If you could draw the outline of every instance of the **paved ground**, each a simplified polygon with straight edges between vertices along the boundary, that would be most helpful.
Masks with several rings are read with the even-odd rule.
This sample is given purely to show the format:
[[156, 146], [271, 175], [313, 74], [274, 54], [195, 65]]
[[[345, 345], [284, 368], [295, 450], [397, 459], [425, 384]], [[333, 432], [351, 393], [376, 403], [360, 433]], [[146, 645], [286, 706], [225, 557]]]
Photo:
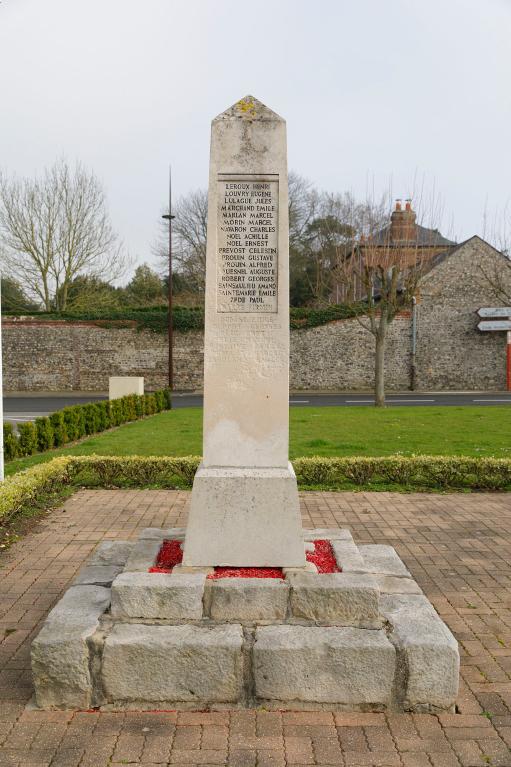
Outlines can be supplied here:
[[[14, 423], [32, 420], [38, 416], [45, 415], [70, 405], [105, 399], [106, 395], [83, 393], [79, 395], [65, 394], [41, 396], [27, 393], [22, 396], [8, 395], [3, 400], [5, 419]], [[387, 404], [393, 406], [425, 406], [494, 405], [511, 404], [511, 392], [431, 393], [411, 392], [391, 393], [387, 399]], [[369, 393], [328, 394], [304, 393], [290, 395], [290, 407], [349, 406], [373, 406], [374, 400]], [[202, 395], [194, 394], [176, 393], [173, 400], [174, 407], [203, 407]]]
[[466, 495], [404, 495], [388, 493], [305, 493], [301, 495], [304, 526], [348, 526], [358, 542], [391, 543], [397, 550], [459, 640], [462, 653], [462, 675], [458, 714], [445, 716], [245, 711], [210, 713], [155, 712], [151, 713], [38, 712], [25, 707], [32, 694], [28, 647], [37, 627], [99, 540], [135, 537], [141, 527], [186, 524], [189, 493], [166, 491], [81, 491], [36, 526], [33, 532], [0, 556], [3, 577], [0, 586], [0, 767], [101, 767], [127, 765], [230, 765], [237, 767], [278, 767], [316, 764], [349, 767], [511, 767], [511, 496], [494, 494]]

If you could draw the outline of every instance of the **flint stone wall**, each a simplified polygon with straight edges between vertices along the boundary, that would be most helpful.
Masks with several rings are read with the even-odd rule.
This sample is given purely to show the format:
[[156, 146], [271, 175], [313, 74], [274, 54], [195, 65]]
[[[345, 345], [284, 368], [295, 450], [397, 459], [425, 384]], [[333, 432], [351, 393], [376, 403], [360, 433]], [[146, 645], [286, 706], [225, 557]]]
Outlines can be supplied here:
[[[423, 282], [418, 307], [416, 389], [421, 390], [506, 390], [506, 332], [480, 333], [476, 311], [480, 306], [502, 306], [503, 299], [496, 296], [483, 276], [483, 270], [490, 274], [504, 263], [503, 256], [476, 236], [458, 248], [432, 270]], [[162, 388], [167, 382], [167, 340], [165, 335], [129, 328], [101, 327], [85, 322], [47, 322], [5, 318], [3, 331], [4, 391], [108, 391], [108, 376], [144, 376], [146, 390]], [[292, 390], [371, 390], [374, 374], [374, 338], [353, 318], [313, 328], [291, 331], [290, 384]], [[411, 388], [412, 316], [407, 312], [396, 318], [389, 331], [386, 373], [387, 389], [396, 391]], [[176, 390], [202, 390], [204, 341], [202, 332], [175, 333], [174, 356], [174, 377]], [[511, 292], [511, 269], [507, 269], [510, 296]]]

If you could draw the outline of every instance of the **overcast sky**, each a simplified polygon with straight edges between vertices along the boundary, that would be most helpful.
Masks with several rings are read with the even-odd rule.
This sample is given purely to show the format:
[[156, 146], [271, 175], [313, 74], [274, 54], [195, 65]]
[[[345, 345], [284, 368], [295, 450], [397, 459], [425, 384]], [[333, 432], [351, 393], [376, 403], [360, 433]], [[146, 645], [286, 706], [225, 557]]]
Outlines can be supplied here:
[[59, 156], [80, 160], [95, 171], [105, 185], [114, 225], [138, 262], [152, 260], [150, 247], [166, 197], [168, 165], [171, 161], [175, 196], [207, 185], [210, 120], [244, 95], [252, 94], [288, 120], [289, 167], [311, 179], [318, 187], [333, 191], [351, 190], [363, 198], [368, 187], [378, 193], [392, 184], [393, 196], [407, 198], [422, 183], [444, 202], [444, 232], [461, 240], [475, 233], [483, 234], [483, 213], [487, 207], [490, 220], [511, 201], [511, 0], [238, 0], [1, 0], [0, 11], [0, 167], [9, 172], [33, 175]]

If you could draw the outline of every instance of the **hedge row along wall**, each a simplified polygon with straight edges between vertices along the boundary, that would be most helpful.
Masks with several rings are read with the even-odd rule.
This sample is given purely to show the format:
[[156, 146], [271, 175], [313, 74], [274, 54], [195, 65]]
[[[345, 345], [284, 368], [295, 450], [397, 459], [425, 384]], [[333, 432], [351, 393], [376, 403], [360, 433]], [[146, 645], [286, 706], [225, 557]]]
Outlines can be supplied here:
[[[45, 312], [36, 312], [22, 319], [26, 321], [57, 321], [85, 322], [102, 327], [134, 327], [138, 330], [146, 330], [157, 333], [166, 334], [168, 327], [168, 312], [166, 306], [158, 306], [145, 308], [117, 311], [95, 311], [54, 314]], [[317, 327], [335, 320], [353, 317], [364, 312], [364, 307], [362, 303], [355, 305], [330, 305], [319, 309], [307, 307], [290, 307], [290, 328], [296, 328]], [[204, 307], [194, 307], [174, 306], [172, 312], [173, 328], [179, 332], [204, 329]], [[5, 314], [6, 318], [16, 319], [16, 315]]]

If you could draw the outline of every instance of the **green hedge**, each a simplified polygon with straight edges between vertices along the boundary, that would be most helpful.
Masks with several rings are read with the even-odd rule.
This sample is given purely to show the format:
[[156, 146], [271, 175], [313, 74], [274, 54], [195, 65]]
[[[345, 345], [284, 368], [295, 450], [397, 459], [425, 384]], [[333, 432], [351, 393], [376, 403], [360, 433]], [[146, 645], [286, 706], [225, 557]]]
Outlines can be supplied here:
[[8, 462], [18, 457], [27, 456], [72, 442], [115, 426], [166, 410], [171, 407], [171, 392], [166, 389], [149, 394], [141, 395], [132, 394], [121, 398], [67, 407], [48, 416], [36, 418], [35, 422], [19, 423], [17, 435], [10, 423], [3, 423], [4, 445], [4, 461]]
[[[75, 313], [58, 313], [34, 312], [29, 315], [42, 320], [85, 321], [97, 324], [102, 327], [130, 327], [134, 325], [139, 330], [147, 330], [158, 333], [166, 333], [168, 325], [168, 312], [166, 306], [159, 306], [137, 309], [95, 311]], [[321, 309], [306, 307], [290, 307], [290, 327], [295, 329], [319, 326], [335, 320], [350, 318], [365, 312], [365, 305], [361, 303], [356, 305], [329, 305]], [[204, 307], [192, 307], [174, 306], [172, 313], [174, 329], [181, 332], [193, 330], [202, 330], [204, 326]]]
[[346, 485], [362, 486], [381, 485], [394, 485], [402, 487], [422, 487], [426, 489], [467, 489], [484, 490], [511, 489], [511, 459], [506, 458], [451, 456], [385, 456], [381, 457], [321, 457], [299, 458], [293, 462], [298, 481], [303, 486], [319, 486], [327, 488], [334, 488]]
[[[511, 459], [425, 456], [408, 457], [390, 456], [375, 458], [298, 458], [293, 463], [301, 488], [318, 487], [324, 489], [355, 486], [378, 489], [378, 483], [394, 484], [397, 488], [418, 487], [422, 489], [434, 489], [511, 490]], [[103, 486], [129, 485], [137, 487], [157, 486], [164, 487], [190, 487], [201, 458], [197, 456], [180, 457], [94, 456], [62, 456], [8, 477], [0, 486], [0, 519], [11, 516], [34, 504], [43, 496], [57, 495], [68, 486], [98, 485]]]
[[[414, 486], [432, 489], [466, 488], [471, 489], [511, 489], [511, 459], [428, 456], [404, 457], [400, 455], [374, 458], [361, 457], [335, 458], [312, 457], [294, 459], [293, 464], [300, 486], [331, 488], [346, 486], [394, 485], [404, 487]], [[138, 486], [156, 485], [174, 486], [177, 479], [191, 487], [195, 472], [201, 460], [199, 456], [179, 457], [152, 457], [78, 456], [73, 458], [73, 472], [88, 472], [93, 480], [106, 485], [131, 484]]]
[[[463, 489], [488, 490], [511, 489], [511, 459], [431, 456], [388, 456], [384, 457], [352, 457], [340, 458], [324, 457], [299, 458], [292, 461], [299, 485], [303, 487], [318, 487], [326, 489], [363, 486], [393, 485], [397, 487], [418, 487], [426, 489]], [[88, 473], [93, 480], [105, 485], [130, 484], [137, 486], [157, 485], [174, 486], [177, 480], [190, 487], [201, 458], [197, 456], [185, 457], [140, 457], [85, 456], [73, 458], [75, 470]]]
[[48, 495], [57, 494], [67, 485], [71, 482], [72, 476], [68, 457], [58, 457], [47, 463], [38, 465], [34, 467], [6, 478], [0, 485], [0, 519], [8, 518], [39, 502], [42, 495]]

